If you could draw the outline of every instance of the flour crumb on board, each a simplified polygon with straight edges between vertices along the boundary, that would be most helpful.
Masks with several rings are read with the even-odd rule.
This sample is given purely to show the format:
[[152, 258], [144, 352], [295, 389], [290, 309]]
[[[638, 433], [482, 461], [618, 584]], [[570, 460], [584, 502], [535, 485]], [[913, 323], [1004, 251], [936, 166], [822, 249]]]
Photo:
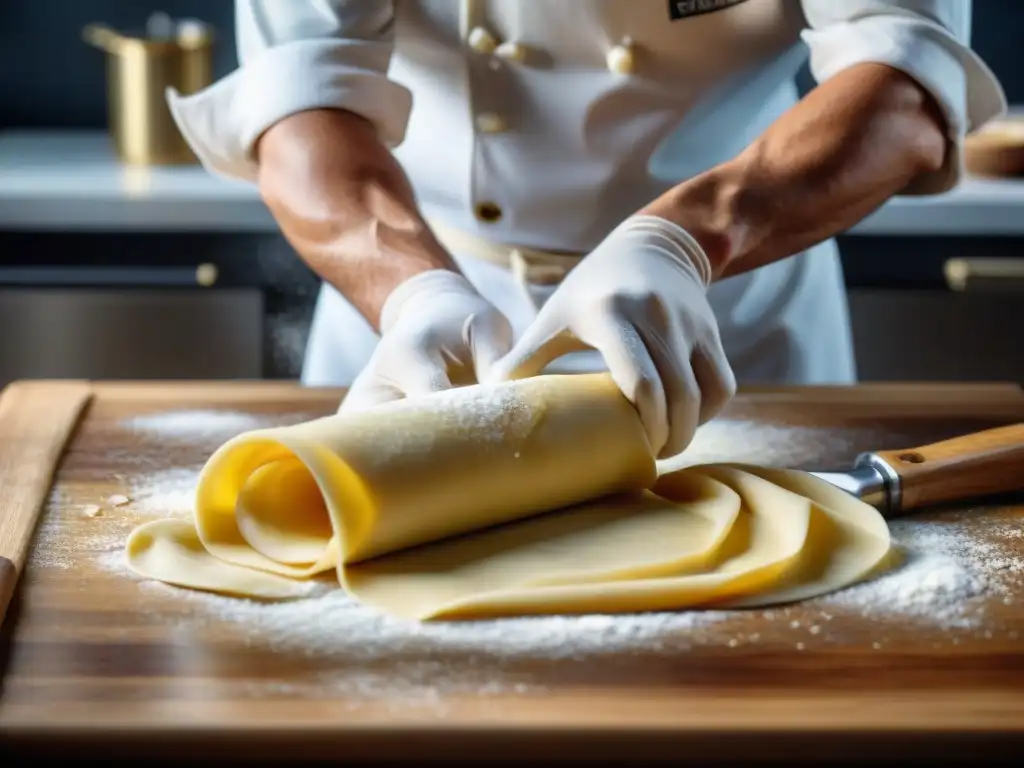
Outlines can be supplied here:
[[[77, 567], [97, 555], [121, 554], [130, 533], [136, 526], [150, 520], [168, 517], [189, 517], [192, 513], [192, 502], [200, 470], [181, 468], [119, 478], [132, 490], [127, 502], [121, 505], [106, 501], [109, 506], [94, 503], [76, 504], [59, 485], [50, 492], [46, 513], [40, 523], [29, 559], [31, 567], [69, 569]], [[76, 517], [90, 527], [87, 533], [69, 533]]]
[[[122, 551], [130, 531], [143, 522], [164, 517], [187, 517], [192, 514], [194, 495], [202, 465], [191, 455], [187, 465], [179, 463], [169, 468], [160, 467], [174, 461], [174, 451], [168, 459], [168, 441], [209, 444], [211, 450], [219, 443], [245, 431], [302, 422], [314, 418], [317, 414], [297, 412], [266, 414], [214, 409], [177, 409], [148, 414], [123, 420], [119, 425], [130, 432], [152, 435], [159, 450], [132, 447], [109, 451], [108, 457], [124, 466], [108, 478], [120, 491], [105, 498], [89, 499], [62, 488], [59, 482], [51, 491], [46, 513], [41, 521], [30, 557], [32, 567], [69, 569], [81, 563], [83, 557]], [[89, 533], [70, 536], [67, 527], [73, 524], [72, 517], [88, 518]]]
[[[50, 491], [46, 513], [40, 521], [28, 559], [29, 567], [40, 569], [51, 568], [65, 570], [89, 565], [93, 558], [116, 549], [123, 549], [125, 541], [137, 518], [125, 508], [115, 509], [105, 509], [99, 504], [75, 504], [61, 488], [57, 487]], [[69, 527], [76, 524], [86, 526], [87, 532], [71, 534]]]

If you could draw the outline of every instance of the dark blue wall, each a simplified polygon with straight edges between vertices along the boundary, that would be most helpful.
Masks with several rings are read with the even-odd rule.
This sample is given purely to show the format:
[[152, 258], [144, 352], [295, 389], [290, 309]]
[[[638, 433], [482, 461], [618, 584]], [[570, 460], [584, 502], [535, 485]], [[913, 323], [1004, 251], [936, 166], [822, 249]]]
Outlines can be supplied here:
[[105, 54], [82, 42], [81, 31], [88, 22], [102, 22], [123, 30], [142, 29], [150, 12], [157, 9], [173, 16], [199, 18], [214, 25], [218, 33], [216, 67], [218, 76], [229, 72], [235, 65], [232, 0], [155, 0], [151, 3], [138, 0], [0, 0], [0, 127], [102, 127], [106, 125]]
[[[218, 76], [231, 70], [235, 64], [232, 0], [166, 0], [152, 5], [138, 0], [0, 0], [0, 127], [101, 127], [106, 124], [104, 56], [81, 41], [81, 28], [90, 21], [102, 21], [120, 28], [140, 28], [151, 9], [162, 10], [174, 16], [195, 16], [213, 24], [220, 33], [216, 62]], [[1024, 58], [1020, 51], [1019, 31], [1024, 29], [1024, 3], [1017, 0], [974, 0], [974, 47], [1001, 78], [1011, 104], [1024, 104]]]

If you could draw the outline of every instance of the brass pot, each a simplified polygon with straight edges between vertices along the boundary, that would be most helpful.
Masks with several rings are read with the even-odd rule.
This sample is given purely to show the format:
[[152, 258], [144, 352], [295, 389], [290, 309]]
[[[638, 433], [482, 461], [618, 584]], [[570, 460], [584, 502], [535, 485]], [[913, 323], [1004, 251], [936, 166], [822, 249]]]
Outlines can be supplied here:
[[120, 33], [103, 24], [89, 24], [82, 30], [85, 41], [107, 53], [107, 90], [109, 129], [118, 157], [125, 163], [133, 165], [160, 165], [193, 164], [198, 161], [176, 126], [166, 100], [165, 91], [171, 86], [184, 95], [194, 93], [213, 83], [212, 57], [214, 38], [211, 27], [198, 21], [173, 21], [162, 14], [155, 14], [148, 22], [146, 36], [132, 36]]
[[965, 169], [974, 176], [991, 178], [1024, 176], [1024, 121], [1019, 117], [1008, 117], [992, 120], [973, 134], [967, 136], [964, 142]]

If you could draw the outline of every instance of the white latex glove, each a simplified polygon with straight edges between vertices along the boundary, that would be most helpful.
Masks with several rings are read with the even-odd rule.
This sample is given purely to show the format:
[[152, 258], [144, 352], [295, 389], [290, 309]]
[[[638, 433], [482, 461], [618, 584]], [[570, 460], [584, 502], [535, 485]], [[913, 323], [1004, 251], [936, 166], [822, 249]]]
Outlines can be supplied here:
[[602, 354], [610, 374], [637, 410], [654, 451], [661, 459], [679, 454], [689, 445], [698, 426], [717, 414], [735, 394], [736, 380], [722, 347], [717, 322], [705, 294], [712, 275], [709, 260], [695, 239], [679, 226], [656, 216], [636, 215], [623, 222], [567, 276], [508, 355], [490, 368], [489, 379], [496, 380], [538, 375], [552, 360], [570, 352], [593, 348]]
[[512, 341], [512, 331], [508, 320], [475, 289], [465, 276], [452, 271], [438, 269], [419, 274], [400, 284], [388, 297], [381, 311], [381, 337], [366, 367], [359, 373], [341, 404], [339, 412], [367, 408], [385, 402], [479, 381], [494, 362], [509, 351]]

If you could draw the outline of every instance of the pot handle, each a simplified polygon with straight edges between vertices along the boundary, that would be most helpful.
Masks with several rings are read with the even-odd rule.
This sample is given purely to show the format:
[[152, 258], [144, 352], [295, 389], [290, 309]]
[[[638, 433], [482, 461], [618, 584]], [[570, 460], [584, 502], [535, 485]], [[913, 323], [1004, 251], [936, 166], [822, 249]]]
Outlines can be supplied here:
[[107, 25], [99, 23], [90, 23], [85, 26], [82, 31], [82, 36], [85, 42], [101, 50], [111, 53], [116, 53], [120, 48], [123, 37]]

